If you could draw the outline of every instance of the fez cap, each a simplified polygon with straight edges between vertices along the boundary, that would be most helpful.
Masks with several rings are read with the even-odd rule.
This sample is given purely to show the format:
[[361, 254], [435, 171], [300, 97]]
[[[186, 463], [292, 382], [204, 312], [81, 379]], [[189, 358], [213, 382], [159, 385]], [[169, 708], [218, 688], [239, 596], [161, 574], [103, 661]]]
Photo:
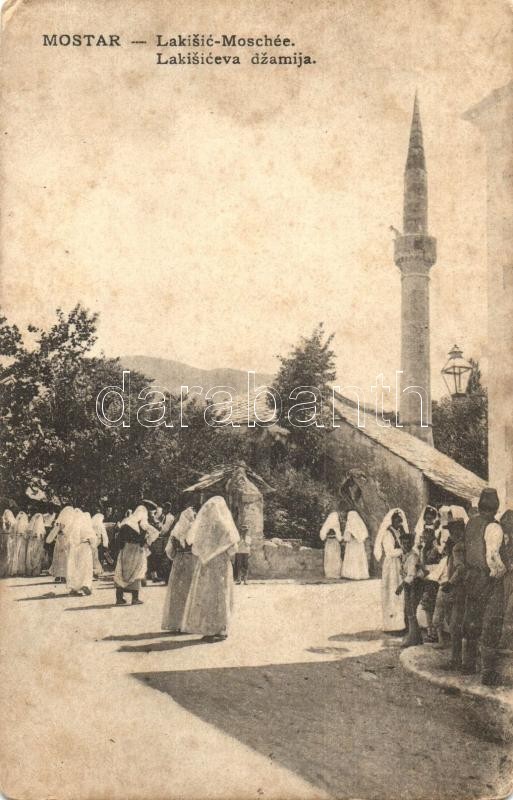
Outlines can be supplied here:
[[492, 488], [486, 488], [482, 490], [479, 500], [478, 509], [481, 511], [487, 512], [495, 514], [499, 507], [500, 503], [496, 489]]

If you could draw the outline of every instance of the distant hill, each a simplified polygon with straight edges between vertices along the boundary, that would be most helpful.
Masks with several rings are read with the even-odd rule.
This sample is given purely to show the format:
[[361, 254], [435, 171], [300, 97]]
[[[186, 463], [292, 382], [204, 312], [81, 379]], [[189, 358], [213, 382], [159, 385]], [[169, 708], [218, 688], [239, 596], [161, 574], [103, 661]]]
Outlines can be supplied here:
[[[179, 393], [181, 385], [194, 386], [202, 386], [205, 392], [215, 386], [232, 386], [238, 394], [245, 394], [247, 390], [247, 373], [241, 370], [226, 368], [204, 370], [176, 361], [168, 359], [137, 355], [120, 357], [124, 368], [140, 372], [149, 378], [153, 378], [156, 384], [172, 392]], [[257, 373], [255, 379], [257, 387], [261, 385], [270, 384], [273, 380], [273, 375]]]

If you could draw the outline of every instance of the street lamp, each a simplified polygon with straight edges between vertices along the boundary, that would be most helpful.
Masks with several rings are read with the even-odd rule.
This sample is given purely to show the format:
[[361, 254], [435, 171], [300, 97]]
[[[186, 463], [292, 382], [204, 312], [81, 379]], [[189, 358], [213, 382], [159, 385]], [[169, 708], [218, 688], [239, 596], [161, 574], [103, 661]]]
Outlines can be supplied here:
[[446, 387], [453, 398], [465, 396], [467, 388], [473, 369], [472, 365], [463, 358], [462, 350], [455, 344], [449, 354], [449, 359], [441, 371]]

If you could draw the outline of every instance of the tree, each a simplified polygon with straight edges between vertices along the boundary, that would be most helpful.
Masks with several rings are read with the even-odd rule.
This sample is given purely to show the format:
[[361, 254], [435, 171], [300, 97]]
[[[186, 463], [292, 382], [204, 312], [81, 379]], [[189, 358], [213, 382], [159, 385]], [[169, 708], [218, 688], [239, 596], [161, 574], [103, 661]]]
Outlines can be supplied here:
[[[178, 500], [181, 490], [198, 478], [200, 474], [221, 461], [244, 457], [247, 444], [245, 437], [235, 436], [230, 429], [214, 429], [205, 424], [202, 405], [191, 403], [184, 408], [183, 420], [188, 427], [180, 428], [179, 399], [167, 396], [172, 426], [147, 427], [137, 422], [139, 392], [152, 384], [152, 379], [131, 370], [129, 398], [130, 427], [105, 427], [96, 415], [96, 397], [106, 386], [120, 385], [123, 368], [119, 360], [92, 356], [90, 352], [96, 341], [97, 315], [78, 305], [68, 313], [57, 310], [55, 323], [46, 331], [30, 324], [25, 335], [0, 315], [0, 411], [4, 424], [0, 445], [0, 494], [24, 508], [27, 504], [26, 489], [40, 490], [49, 498], [94, 510], [111, 506], [119, 515], [145, 495], [160, 502]], [[117, 418], [120, 405], [116, 395], [111, 395], [105, 410], [109, 418]]]
[[484, 479], [488, 479], [488, 430], [487, 426], [488, 410], [488, 400], [486, 390], [483, 386], [479, 364], [471, 359], [473, 369], [465, 396], [456, 398], [444, 397], [439, 403], [434, 403], [432, 412], [434, 444], [436, 448]]
[[300, 469], [305, 469], [314, 477], [321, 477], [323, 473], [326, 438], [331, 428], [331, 408], [329, 402], [331, 392], [328, 383], [335, 380], [335, 354], [331, 346], [335, 334], [325, 335], [323, 323], [320, 323], [309, 337], [303, 337], [287, 356], [279, 356], [280, 367], [272, 387], [281, 399], [282, 409], [280, 424], [291, 432], [288, 441], [289, 457], [292, 465]]

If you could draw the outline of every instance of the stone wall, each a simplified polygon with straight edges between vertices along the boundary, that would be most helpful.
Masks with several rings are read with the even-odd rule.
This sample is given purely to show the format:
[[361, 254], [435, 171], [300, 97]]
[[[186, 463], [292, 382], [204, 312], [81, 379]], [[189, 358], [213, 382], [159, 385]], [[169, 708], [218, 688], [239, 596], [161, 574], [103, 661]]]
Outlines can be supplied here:
[[262, 547], [252, 551], [250, 563], [250, 578], [288, 578], [316, 580], [320, 580], [324, 577], [323, 562], [323, 550], [301, 546], [297, 546], [276, 539], [272, 540], [265, 540]]
[[379, 568], [372, 555], [372, 546], [379, 527], [386, 513], [393, 507], [399, 507], [404, 510], [411, 529], [415, 525], [424, 505], [429, 502], [429, 486], [421, 471], [379, 444], [351, 425], [341, 420], [330, 438], [329, 458], [327, 465], [327, 478], [334, 489], [338, 488], [349, 470], [356, 469], [364, 473], [366, 480], [359, 480], [358, 484], [362, 492], [362, 497], [356, 505], [356, 509], [368, 527], [369, 535], [366, 545], [371, 574], [375, 575], [379, 574]]

